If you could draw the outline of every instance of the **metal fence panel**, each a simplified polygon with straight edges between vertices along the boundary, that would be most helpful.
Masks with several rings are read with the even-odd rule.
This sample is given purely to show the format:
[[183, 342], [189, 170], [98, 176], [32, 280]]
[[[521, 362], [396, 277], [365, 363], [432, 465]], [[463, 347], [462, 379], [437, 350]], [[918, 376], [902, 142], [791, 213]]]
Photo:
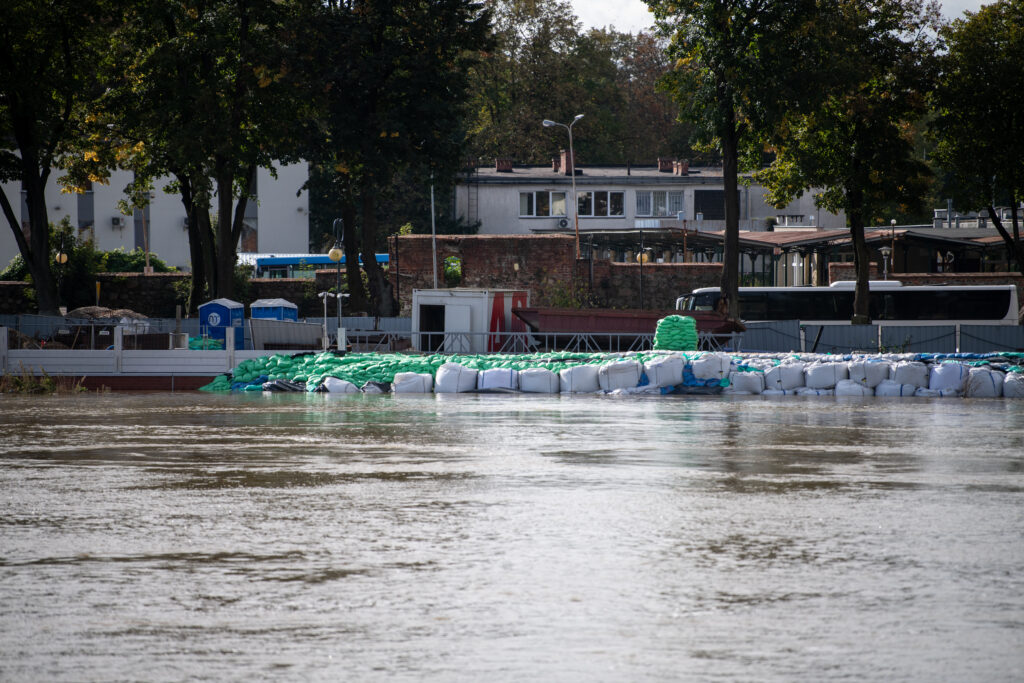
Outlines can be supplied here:
[[779, 352], [800, 351], [801, 345], [799, 321], [786, 321], [760, 322], [746, 323], [746, 331], [742, 334], [741, 347], [743, 351], [752, 352]]
[[983, 353], [995, 351], [1024, 351], [1024, 326], [1014, 325], [961, 325], [960, 336], [960, 351], [968, 353]]
[[805, 325], [805, 348], [806, 352], [829, 353], [876, 353], [878, 349], [878, 325], [856, 325], [842, 324], [840, 325]]
[[952, 325], [938, 325], [934, 326], [882, 326], [882, 347], [885, 352], [906, 353], [956, 353], [956, 327]]

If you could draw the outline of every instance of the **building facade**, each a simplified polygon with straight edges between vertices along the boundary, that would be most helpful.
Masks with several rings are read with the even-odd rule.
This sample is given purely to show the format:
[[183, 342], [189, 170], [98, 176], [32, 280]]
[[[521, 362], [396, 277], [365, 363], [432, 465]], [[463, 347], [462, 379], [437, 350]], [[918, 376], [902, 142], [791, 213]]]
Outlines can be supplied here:
[[[171, 180], [163, 177], [154, 182], [149, 206], [144, 210], [136, 210], [133, 216], [124, 216], [118, 209], [118, 202], [125, 198], [124, 189], [132, 180], [132, 173], [125, 171], [113, 172], [108, 185], [94, 184], [83, 194], [63, 194], [56, 181], [62, 171], [54, 168], [45, 192], [49, 221], [54, 224], [67, 217], [82, 239], [93, 241], [97, 248], [104, 251], [146, 249], [169, 265], [185, 270], [191, 269], [186, 216], [180, 197], [162, 190]], [[239, 251], [280, 252], [306, 252], [309, 248], [309, 210], [308, 193], [302, 188], [308, 177], [308, 166], [303, 163], [276, 167], [276, 179], [268, 169], [259, 168], [254, 189], [256, 199], [248, 201]], [[23, 230], [28, 230], [28, 213], [23, 191], [18, 183], [6, 183], [1, 186], [15, 212], [19, 212]], [[5, 219], [0, 234], [0, 268], [4, 268], [19, 251], [13, 235]]]

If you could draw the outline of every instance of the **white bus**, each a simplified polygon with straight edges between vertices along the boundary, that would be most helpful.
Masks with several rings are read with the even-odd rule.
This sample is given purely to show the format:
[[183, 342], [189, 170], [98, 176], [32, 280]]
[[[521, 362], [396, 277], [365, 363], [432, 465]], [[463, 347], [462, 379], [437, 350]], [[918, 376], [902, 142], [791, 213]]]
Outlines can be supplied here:
[[[870, 281], [870, 317], [875, 325], [929, 325], [944, 324], [1017, 325], [1019, 312], [1018, 292], [1014, 285], [957, 286], [951, 285], [904, 286], [900, 281]], [[740, 317], [745, 321], [798, 320], [806, 324], [848, 324], [852, 318], [855, 281], [839, 281], [828, 287], [739, 287]], [[676, 310], [683, 311], [715, 310], [720, 297], [720, 289], [716, 287], [698, 289], [677, 299]]]

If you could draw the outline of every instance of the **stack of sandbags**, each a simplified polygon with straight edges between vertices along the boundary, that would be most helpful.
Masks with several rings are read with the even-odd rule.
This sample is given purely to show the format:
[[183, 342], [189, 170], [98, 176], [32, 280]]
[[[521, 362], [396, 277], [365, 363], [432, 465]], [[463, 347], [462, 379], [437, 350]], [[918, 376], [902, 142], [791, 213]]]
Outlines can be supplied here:
[[545, 368], [531, 368], [519, 371], [519, 387], [522, 392], [533, 393], [558, 393], [560, 390], [560, 379], [558, 375], [552, 371]]
[[728, 376], [732, 365], [732, 358], [728, 354], [720, 353], [704, 353], [699, 357], [691, 361], [691, 369], [695, 378], [699, 380], [720, 380]]
[[869, 360], [856, 360], [848, 363], [849, 379], [862, 385], [873, 389], [879, 385], [882, 381], [889, 379], [891, 367], [890, 363], [885, 361]]
[[808, 389], [830, 390], [835, 388], [836, 384], [841, 380], [848, 379], [848, 369], [846, 363], [838, 362], [815, 362], [804, 367], [804, 384]]
[[644, 372], [647, 376], [651, 387], [661, 387], [676, 386], [682, 384], [684, 363], [682, 355], [677, 354], [670, 354], [653, 358], [644, 363]]
[[682, 351], [698, 349], [698, 337], [696, 327], [696, 322], [692, 317], [675, 315], [671, 315], [658, 321], [656, 328], [653, 349], [658, 350], [675, 350]]
[[971, 398], [994, 398], [1002, 396], [1005, 379], [1004, 373], [987, 367], [972, 367], [969, 372], [965, 386], [965, 396]]
[[392, 384], [392, 392], [397, 394], [402, 393], [431, 393], [433, 390], [433, 376], [427, 373], [401, 372], [394, 376]]
[[963, 393], [969, 372], [969, 367], [961, 363], [955, 362], [944, 362], [931, 367], [927, 389], [923, 387], [914, 392], [917, 397], [960, 397]]
[[764, 377], [766, 391], [771, 390], [786, 393], [793, 393], [796, 389], [804, 386], [804, 374], [805, 364], [801, 362], [791, 362], [771, 367], [765, 370]]
[[929, 383], [929, 373], [927, 364], [917, 361], [899, 361], [890, 369], [890, 378], [894, 383], [902, 385], [912, 385], [915, 387], [928, 387]]
[[477, 389], [480, 391], [514, 391], [519, 389], [519, 371], [509, 368], [488, 368], [490, 369], [480, 370], [477, 375]]
[[606, 392], [637, 387], [640, 382], [643, 371], [643, 366], [635, 360], [626, 359], [601, 365], [598, 369], [598, 378], [600, 389]]
[[597, 367], [593, 365], [580, 365], [563, 369], [559, 372], [560, 388], [561, 393], [592, 393], [600, 391], [600, 386]]

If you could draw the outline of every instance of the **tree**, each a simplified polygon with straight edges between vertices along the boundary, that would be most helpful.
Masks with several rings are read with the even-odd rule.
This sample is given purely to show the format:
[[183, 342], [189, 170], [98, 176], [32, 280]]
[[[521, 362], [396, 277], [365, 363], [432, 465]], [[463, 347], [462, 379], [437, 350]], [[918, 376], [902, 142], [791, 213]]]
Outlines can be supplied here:
[[44, 193], [53, 168], [76, 146], [88, 103], [102, 92], [102, 84], [96, 76], [97, 65], [102, 62], [117, 11], [102, 0], [60, 0], [54, 3], [35, 0], [12, 0], [5, 5], [0, 23], [0, 182], [21, 182], [28, 210], [27, 232], [5, 194], [0, 193], [0, 205], [33, 280], [40, 313], [57, 314], [57, 292], [50, 259], [50, 227]]
[[926, 187], [929, 169], [914, 153], [914, 122], [926, 113], [926, 96], [934, 80], [934, 32], [938, 19], [938, 6], [914, 0], [844, 0], [829, 4], [830, 12], [822, 14], [817, 28], [831, 37], [829, 44], [832, 80], [825, 85], [824, 96], [811, 112], [794, 112], [772, 135], [777, 156], [770, 168], [758, 175], [769, 189], [768, 201], [781, 207], [810, 187], [825, 188], [814, 197], [817, 204], [831, 211], [846, 210], [854, 246], [856, 279], [853, 322], [869, 324], [869, 256], [863, 227], [892, 201], [914, 206]]
[[364, 297], [357, 256], [362, 252], [374, 312], [378, 315], [394, 315], [395, 301], [388, 280], [372, 255], [384, 246], [378, 223], [378, 207], [383, 193], [403, 170], [417, 167], [445, 177], [454, 174], [463, 150], [465, 102], [468, 97], [467, 67], [475, 54], [488, 46], [489, 14], [473, 0], [358, 0], [343, 3], [327, 2], [317, 20], [316, 61], [325, 66], [312, 83], [321, 122], [308, 141], [306, 154], [322, 171], [334, 173], [330, 183], [341, 199], [341, 216], [345, 222], [346, 281], [357, 308]]
[[823, 66], [814, 62], [820, 47], [813, 30], [818, 8], [813, 0], [645, 0], [654, 14], [661, 31], [672, 37], [667, 52], [675, 61], [675, 67], [663, 80], [663, 87], [670, 91], [681, 108], [682, 116], [697, 125], [697, 135], [707, 144], [716, 146], [722, 155], [725, 210], [725, 233], [721, 290], [728, 305], [728, 317], [739, 319], [738, 285], [739, 277], [739, 202], [738, 181], [741, 157], [760, 160], [758, 142], [765, 131], [781, 118], [783, 112], [814, 93], [814, 85]]
[[[940, 63], [941, 74], [931, 102], [938, 112], [931, 128], [937, 142], [935, 157], [948, 178], [947, 190], [958, 206], [972, 208], [985, 207], [1020, 272], [1024, 272], [1024, 246], [1021, 242], [1019, 207], [1024, 197], [1024, 74], [1020, 55], [1024, 54], [1024, 0], [999, 0], [975, 13], [967, 13], [942, 30], [948, 48]], [[1011, 207], [1012, 237], [1003, 224], [996, 207], [1005, 201]]]

